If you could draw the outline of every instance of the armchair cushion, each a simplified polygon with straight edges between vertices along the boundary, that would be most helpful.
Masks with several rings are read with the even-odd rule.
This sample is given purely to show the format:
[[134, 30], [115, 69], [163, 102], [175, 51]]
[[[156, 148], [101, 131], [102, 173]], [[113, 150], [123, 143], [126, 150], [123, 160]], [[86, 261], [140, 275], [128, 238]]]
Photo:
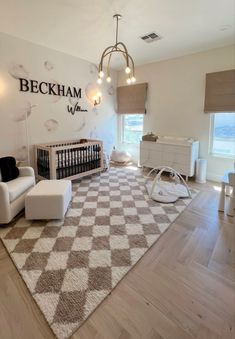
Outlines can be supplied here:
[[0, 158], [0, 165], [1, 175], [1, 179], [3, 182], [7, 182], [17, 178], [19, 175], [19, 170], [16, 166], [16, 162], [15, 158], [11, 157], [4, 157]]
[[33, 177], [27, 176], [29, 177], [19, 177], [6, 183], [7, 187], [8, 187], [9, 197], [10, 202], [12, 202], [16, 199], [28, 189], [32, 186], [34, 186], [34, 181], [35, 183], [34, 177]]

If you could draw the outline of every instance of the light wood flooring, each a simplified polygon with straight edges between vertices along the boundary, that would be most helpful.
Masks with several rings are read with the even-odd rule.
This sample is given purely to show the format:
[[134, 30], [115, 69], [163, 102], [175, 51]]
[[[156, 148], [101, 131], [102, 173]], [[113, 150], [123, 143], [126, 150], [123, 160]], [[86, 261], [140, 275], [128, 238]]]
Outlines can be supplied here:
[[[184, 211], [159, 240], [127, 275], [77, 332], [73, 335], [72, 339], [164, 339], [235, 339], [235, 219], [218, 213], [217, 209], [219, 192], [214, 189], [212, 182], [206, 185], [196, 185], [201, 191], [188, 208]], [[0, 245], [0, 339], [31, 339], [54, 338], [53, 334], [32, 298], [1, 242]]]

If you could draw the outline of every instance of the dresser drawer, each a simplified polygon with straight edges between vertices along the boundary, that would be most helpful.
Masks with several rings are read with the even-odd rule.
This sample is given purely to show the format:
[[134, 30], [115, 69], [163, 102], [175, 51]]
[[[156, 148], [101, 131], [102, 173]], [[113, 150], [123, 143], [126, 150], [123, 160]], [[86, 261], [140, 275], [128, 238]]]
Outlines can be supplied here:
[[140, 152], [140, 165], [150, 167], [154, 167], [161, 166], [162, 162], [162, 152], [156, 152], [155, 150], [147, 149], [141, 149]]
[[190, 158], [189, 155], [177, 153], [167, 152], [163, 152], [163, 154], [162, 158], [163, 162], [177, 163], [186, 164], [190, 162]]
[[163, 146], [162, 144], [158, 144], [157, 142], [145, 142], [147, 141], [143, 142], [143, 140], [140, 144], [140, 149], [149, 150], [157, 151], [158, 152], [162, 152]]
[[167, 153], [170, 152], [168, 153], [173, 153], [189, 155], [191, 154], [191, 147], [175, 145], [162, 145], [163, 152]]
[[191, 174], [190, 166], [188, 164], [184, 164], [175, 162], [176, 163], [167, 162], [165, 163], [164, 164], [164, 165], [170, 167], [174, 169], [181, 174], [188, 176], [192, 176], [193, 174], [192, 172]]

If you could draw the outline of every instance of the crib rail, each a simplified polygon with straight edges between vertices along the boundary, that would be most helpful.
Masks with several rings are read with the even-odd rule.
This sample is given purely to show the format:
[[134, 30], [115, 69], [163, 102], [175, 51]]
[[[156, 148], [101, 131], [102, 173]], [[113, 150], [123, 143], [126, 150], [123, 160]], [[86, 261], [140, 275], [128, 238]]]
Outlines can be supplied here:
[[63, 179], [65, 178], [73, 180], [83, 176], [98, 172], [103, 170], [103, 150], [102, 141], [96, 140], [88, 140], [88, 142], [82, 144], [75, 140], [70, 140], [70, 141], [51, 143], [49, 144], [35, 145], [35, 150], [37, 170], [36, 173], [39, 179], [43, 178], [48, 179]]
[[36, 152], [37, 154], [37, 164], [36, 162], [38, 176], [39, 176], [46, 179], [50, 179], [50, 168], [49, 164], [50, 158], [50, 153], [47, 149], [43, 148], [37, 148]]

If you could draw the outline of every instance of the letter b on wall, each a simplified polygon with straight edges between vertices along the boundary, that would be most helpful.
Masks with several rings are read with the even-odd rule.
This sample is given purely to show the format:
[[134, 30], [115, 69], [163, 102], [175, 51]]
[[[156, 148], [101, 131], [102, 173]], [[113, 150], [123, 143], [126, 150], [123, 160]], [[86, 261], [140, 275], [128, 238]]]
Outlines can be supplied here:
[[20, 91], [26, 92], [29, 91], [29, 83], [27, 79], [22, 78], [18, 79], [20, 80]]

